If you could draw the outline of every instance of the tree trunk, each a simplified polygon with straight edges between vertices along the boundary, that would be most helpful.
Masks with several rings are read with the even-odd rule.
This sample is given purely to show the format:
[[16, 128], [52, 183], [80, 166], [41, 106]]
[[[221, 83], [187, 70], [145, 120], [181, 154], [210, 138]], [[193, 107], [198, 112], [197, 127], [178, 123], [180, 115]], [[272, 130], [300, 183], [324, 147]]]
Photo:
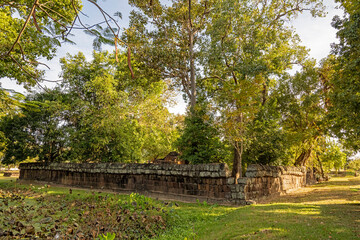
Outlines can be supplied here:
[[[236, 179], [242, 177], [242, 156], [244, 148], [244, 142], [243, 138], [244, 132], [242, 124], [243, 122], [243, 113], [240, 113], [240, 115], [238, 119], [237, 119], [241, 124], [241, 129], [240, 133], [241, 137], [241, 141], [235, 141], [234, 146], [234, 154], [233, 165], [232, 176]], [[240, 143], [240, 147], [239, 145]]]
[[305, 166], [305, 165], [311, 154], [312, 150], [312, 148], [311, 148], [307, 150], [302, 152], [298, 158], [297, 158], [295, 162], [295, 166]]
[[191, 20], [191, 0], [189, 0], [189, 50], [190, 70], [190, 82], [191, 92], [190, 101], [191, 109], [194, 109], [196, 102], [196, 85], [195, 72], [194, 53], [194, 33]]
[[265, 82], [263, 83], [262, 98], [262, 106], [264, 106], [267, 100], [267, 86]]
[[323, 179], [324, 180], [325, 180], [325, 176], [322, 163], [319, 157], [317, 155], [317, 159], [319, 163], [320, 167], [321, 175]]
[[[234, 147], [234, 154], [233, 163], [232, 176], [236, 179], [242, 177], [242, 157], [243, 145], [241, 141], [239, 147], [239, 142], [235, 142]], [[237, 182], [236, 180], [235, 182]]]

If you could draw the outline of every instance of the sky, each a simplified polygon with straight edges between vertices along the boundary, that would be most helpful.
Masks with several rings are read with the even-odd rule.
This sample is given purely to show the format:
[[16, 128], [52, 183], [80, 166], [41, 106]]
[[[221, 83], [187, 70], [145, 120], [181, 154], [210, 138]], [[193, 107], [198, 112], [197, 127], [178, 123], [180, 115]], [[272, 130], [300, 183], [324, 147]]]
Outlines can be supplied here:
[[[325, 57], [330, 53], [331, 47], [331, 43], [337, 42], [335, 29], [331, 27], [332, 18], [336, 15], [343, 16], [343, 10], [337, 9], [334, 0], [324, 0], [327, 14], [325, 18], [313, 18], [310, 13], [306, 12], [300, 14], [298, 18], [291, 23], [300, 37], [302, 44], [308, 48], [310, 57], [318, 61]], [[93, 48], [92, 46], [93, 38], [86, 34], [81, 30], [73, 30], [71, 39], [77, 45], [64, 44], [58, 49], [56, 57], [50, 61], [44, 61], [51, 69], [46, 71], [45, 79], [54, 80], [60, 79], [59, 76], [61, 70], [59, 62], [60, 58], [64, 57], [68, 53], [75, 54], [80, 51], [84, 53], [87, 58], [91, 59]], [[129, 14], [132, 9], [126, 0], [101, 0], [97, 1], [106, 12], [111, 13], [118, 11], [122, 13], [122, 19], [117, 23], [123, 28], [127, 28], [129, 21]], [[104, 21], [102, 15], [96, 7], [90, 3], [84, 0], [84, 6], [82, 12], [88, 16], [81, 15], [82, 21], [90, 25]], [[1, 86], [7, 89], [11, 89], [25, 94], [27, 92], [14, 81], [7, 79], [1, 79]], [[179, 95], [176, 99], [177, 105], [169, 108], [170, 112], [183, 114], [185, 112], [186, 104]], [[114, 51], [113, 47], [104, 45], [103, 50]], [[55, 84], [45, 83], [46, 87], [51, 87]]]

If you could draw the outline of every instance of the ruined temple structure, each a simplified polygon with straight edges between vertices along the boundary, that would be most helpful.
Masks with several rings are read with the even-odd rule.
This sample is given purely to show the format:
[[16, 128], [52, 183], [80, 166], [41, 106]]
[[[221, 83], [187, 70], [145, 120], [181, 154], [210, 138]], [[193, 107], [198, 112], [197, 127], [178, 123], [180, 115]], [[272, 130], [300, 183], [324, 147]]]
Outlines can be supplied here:
[[164, 158], [160, 159], [156, 159], [152, 162], [155, 164], [162, 164], [166, 163], [179, 164], [187, 164], [189, 163], [180, 159], [180, 155], [179, 153], [174, 151], [175, 152], [171, 152]]
[[[248, 204], [271, 196], [284, 194], [306, 185], [306, 167], [293, 167], [252, 165], [248, 166], [245, 177], [237, 179], [232, 178], [227, 165], [223, 163], [215, 164], [200, 164], [196, 165], [171, 163], [165, 164], [144, 164], [104, 163], [85, 163], [81, 164], [71, 163], [21, 163], [19, 182], [25, 182], [52, 183], [70, 186], [97, 189], [107, 189], [123, 193], [130, 193], [134, 192], [151, 197], [189, 202], [204, 201], [221, 204], [230, 205]], [[172, 157], [167, 160], [177, 161]]]

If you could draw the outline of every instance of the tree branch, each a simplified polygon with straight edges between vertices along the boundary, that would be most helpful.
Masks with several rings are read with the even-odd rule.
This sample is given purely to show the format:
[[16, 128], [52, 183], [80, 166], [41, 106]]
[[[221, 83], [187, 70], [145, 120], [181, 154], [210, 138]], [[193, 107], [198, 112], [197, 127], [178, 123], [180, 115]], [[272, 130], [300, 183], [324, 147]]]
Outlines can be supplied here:
[[10, 54], [13, 50], [15, 46], [19, 41], [29, 22], [31, 18], [31, 17], [33, 14], [39, 1], [40, 0], [35, 0], [32, 7], [30, 12], [22, 28], [15, 41], [10, 49], [7, 53], [6, 55], [10, 55]]
[[87, 0], [91, 3], [97, 7], [103, 16], [105, 21], [108, 26], [108, 27], [113, 34], [115, 39], [116, 39], [115, 44], [118, 42], [116, 41], [120, 42], [126, 46], [127, 46], [128, 50], [127, 55], [127, 61], [129, 69], [131, 73], [132, 78], [136, 77], [134, 75], [134, 74], [131, 63], [131, 49], [129, 45], [130, 44], [128, 44], [118, 37], [118, 33], [115, 33], [112, 27], [110, 26], [108, 18], [113, 21], [116, 25], [118, 29], [118, 31], [120, 30], [120, 26], [119, 26], [114, 18], [113, 18], [107, 13], [95, 2], [91, 0]]
[[20, 49], [23, 61], [24, 61], [31, 64], [38, 64], [43, 65], [49, 69], [50, 69], [50, 67], [44, 63], [43, 63], [36, 61], [35, 62], [31, 61], [25, 59], [25, 54], [22, 47], [20, 43], [18, 43], [18, 45]]
[[40, 27], [38, 25], [36, 18], [36, 11], [35, 9], [32, 15], [34, 24], [38, 31], [42, 33], [42, 31]]
[[64, 31], [62, 31], [62, 36], [64, 40], [64, 33], [68, 30], [67, 26], [66, 26], [60, 22], [55, 18], [53, 17], [46, 11], [40, 6], [39, 7], [47, 16], [60, 25], [64, 28]]

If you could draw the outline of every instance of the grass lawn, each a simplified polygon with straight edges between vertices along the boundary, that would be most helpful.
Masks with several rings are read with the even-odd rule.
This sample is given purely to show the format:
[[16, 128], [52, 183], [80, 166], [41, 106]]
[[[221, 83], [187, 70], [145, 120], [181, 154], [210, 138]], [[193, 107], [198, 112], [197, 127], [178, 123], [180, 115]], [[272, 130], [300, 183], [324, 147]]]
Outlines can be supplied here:
[[[346, 240], [353, 239], [360, 239], [360, 177], [345, 176], [347, 177], [334, 177], [328, 182], [322, 183], [299, 190], [290, 195], [278, 197], [259, 204], [234, 208], [230, 207], [211, 207], [200, 204], [196, 205], [186, 204], [182, 204], [178, 212], [180, 219], [186, 219], [191, 222], [186, 229], [186, 224], [182, 227], [175, 228], [158, 239], [184, 239], [185, 234], [186, 235], [196, 239], [342, 239]], [[184, 233], [178, 232], [181, 228]]]
[[[156, 207], [148, 212], [144, 211], [146, 207], [142, 199], [129, 200], [129, 196], [120, 195], [109, 193], [95, 193], [88, 190], [73, 190], [71, 195], [68, 188], [43, 187], [37, 186], [19, 186], [23, 189], [32, 188], [32, 194], [24, 192], [18, 193], [27, 196], [25, 200], [36, 209], [40, 205], [51, 202], [54, 207], [61, 203], [70, 209], [68, 214], [75, 217], [76, 209], [82, 209], [82, 214], [94, 215], [102, 217], [102, 221], [106, 221], [106, 214], [100, 214], [87, 207], [98, 202], [99, 212], [106, 212], [107, 208], [114, 210], [114, 203], [118, 203], [125, 209], [129, 209], [130, 213], [126, 216], [131, 220], [126, 222], [130, 236], [140, 236], [144, 238], [167, 239], [342, 239], [346, 240], [353, 239], [360, 239], [360, 177], [346, 176], [333, 178], [328, 182], [322, 183], [302, 189], [291, 194], [271, 199], [255, 205], [236, 207], [209, 205], [205, 202], [196, 204], [180, 203], [173, 204], [167, 202], [151, 200], [146, 201], [152, 201], [151, 205]], [[96, 226], [93, 218], [74, 217], [77, 228], [71, 219], [64, 219], [64, 214], [56, 207], [59, 212], [53, 212], [52, 220], [62, 220], [56, 225], [64, 232], [72, 230], [72, 237], [76, 237], [75, 232], [87, 223], [91, 226]], [[147, 223], [153, 229], [144, 235], [131, 235], [131, 229], [140, 226], [146, 232], [146, 225], [134, 225], [134, 214], [141, 222], [144, 218], [140, 219], [141, 212], [136, 209], [143, 205], [145, 208], [141, 208], [145, 217], [150, 219], [152, 215], [154, 221]], [[14, 179], [11, 183], [9, 178], [0, 178], [0, 189], [13, 189], [15, 185]], [[34, 221], [30, 220], [37, 232], [41, 232], [42, 222], [46, 217], [46, 213]], [[6, 207], [2, 205], [0, 200], [0, 211], [8, 211]], [[47, 225], [50, 230], [57, 224], [52, 222]], [[129, 203], [134, 200], [138, 202], [136, 208]], [[90, 234], [85, 228], [80, 233]], [[85, 205], [79, 205], [79, 201], [85, 202]], [[156, 216], [161, 216], [160, 222]], [[40, 197], [42, 201], [36, 201]], [[23, 225], [29, 224], [23, 221]], [[100, 195], [101, 200], [97, 201]], [[2, 225], [0, 216], [0, 226]], [[60, 227], [60, 223], [65, 227]], [[106, 229], [107, 233], [111, 229]]]

